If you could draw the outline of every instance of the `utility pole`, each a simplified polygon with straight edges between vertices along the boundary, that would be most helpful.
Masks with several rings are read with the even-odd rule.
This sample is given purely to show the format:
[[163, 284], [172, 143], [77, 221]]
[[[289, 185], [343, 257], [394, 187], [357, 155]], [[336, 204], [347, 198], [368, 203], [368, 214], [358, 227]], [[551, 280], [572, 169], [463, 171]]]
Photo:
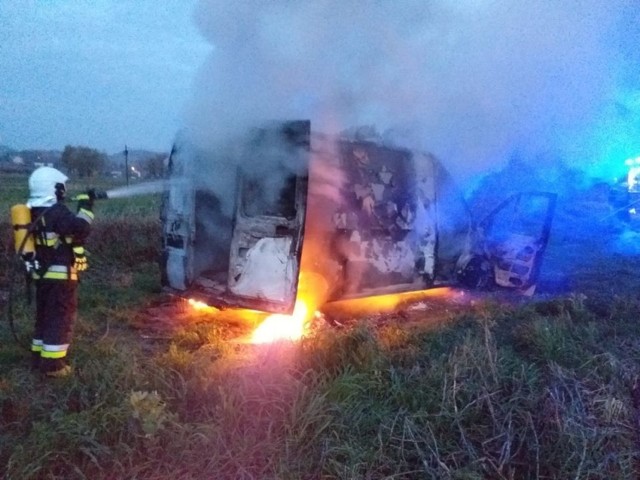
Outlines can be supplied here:
[[126, 143], [125, 146], [124, 152], [125, 162], [125, 169], [126, 181], [126, 185], [129, 186], [129, 175], [128, 156], [128, 151]]

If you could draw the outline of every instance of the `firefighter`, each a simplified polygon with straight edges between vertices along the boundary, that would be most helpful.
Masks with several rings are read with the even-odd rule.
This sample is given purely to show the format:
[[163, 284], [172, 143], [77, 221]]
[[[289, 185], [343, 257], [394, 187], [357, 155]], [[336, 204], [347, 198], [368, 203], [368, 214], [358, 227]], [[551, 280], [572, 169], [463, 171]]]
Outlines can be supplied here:
[[34, 229], [36, 256], [36, 266], [33, 272], [36, 288], [36, 319], [31, 348], [32, 352], [33, 367], [48, 377], [66, 377], [73, 371], [67, 360], [67, 353], [72, 337], [72, 331], [76, 316], [78, 276], [87, 266], [83, 243], [89, 234], [93, 217], [93, 203], [95, 196], [92, 191], [78, 196], [78, 209], [75, 215], [63, 202], [65, 197], [67, 176], [54, 168], [41, 166], [30, 175], [28, 182], [30, 196], [27, 205], [31, 210], [31, 219], [35, 222]]

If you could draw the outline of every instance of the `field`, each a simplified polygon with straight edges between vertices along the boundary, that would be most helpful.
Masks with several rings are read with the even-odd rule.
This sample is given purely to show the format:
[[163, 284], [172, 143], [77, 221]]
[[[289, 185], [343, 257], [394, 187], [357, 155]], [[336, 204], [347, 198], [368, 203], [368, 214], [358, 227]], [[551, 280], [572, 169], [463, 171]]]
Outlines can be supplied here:
[[[528, 302], [489, 295], [473, 297], [471, 301], [431, 308], [428, 299], [422, 309], [402, 308], [388, 314], [355, 314], [336, 327], [318, 318], [309, 336], [296, 343], [249, 345], [236, 340], [252, 331], [261, 316], [240, 319], [231, 312], [196, 312], [174, 302], [170, 308], [161, 292], [157, 262], [160, 246], [159, 197], [152, 195], [97, 203], [95, 226], [88, 243], [90, 269], [80, 283], [80, 309], [71, 356], [76, 372], [70, 379], [47, 381], [30, 371], [27, 354], [13, 338], [4, 316], [0, 328], [0, 477], [10, 479], [415, 479], [635, 479], [640, 471], [640, 336], [638, 332], [640, 265], [635, 234], [604, 215], [605, 223], [596, 220], [593, 208], [578, 209], [572, 199], [562, 197], [543, 271], [540, 293]], [[0, 177], [0, 249], [0, 307], [6, 309], [10, 282], [22, 286], [22, 279], [14, 273], [8, 206], [26, 199], [25, 177]], [[20, 342], [29, 339], [29, 309], [17, 308], [16, 328]], [[153, 312], [172, 311], [170, 323]]]

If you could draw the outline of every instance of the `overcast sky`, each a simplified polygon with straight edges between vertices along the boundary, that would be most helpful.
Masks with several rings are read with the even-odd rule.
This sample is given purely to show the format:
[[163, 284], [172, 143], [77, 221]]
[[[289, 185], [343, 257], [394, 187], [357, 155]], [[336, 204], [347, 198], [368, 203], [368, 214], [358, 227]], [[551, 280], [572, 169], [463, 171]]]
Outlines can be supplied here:
[[168, 151], [179, 127], [196, 127], [209, 138], [227, 139], [232, 128], [240, 131], [265, 119], [311, 118], [314, 130], [339, 130], [357, 125], [374, 125], [382, 132], [391, 132], [395, 141], [434, 153], [458, 173], [494, 169], [514, 154], [536, 161], [561, 158], [573, 164], [609, 167], [640, 153], [640, 0], [132, 0], [0, 0], [0, 143], [19, 149], [34, 148], [63, 149], [65, 145], [85, 145], [114, 154], [125, 147]]
[[38, 148], [62, 150], [65, 145], [85, 145], [110, 153], [122, 150], [125, 146], [163, 151], [169, 150], [176, 131], [183, 123], [182, 116], [197, 70], [212, 48], [199, 33], [192, 18], [195, 0], [136, 0], [126, 1], [104, 0], [0, 0], [0, 143], [17, 149]]

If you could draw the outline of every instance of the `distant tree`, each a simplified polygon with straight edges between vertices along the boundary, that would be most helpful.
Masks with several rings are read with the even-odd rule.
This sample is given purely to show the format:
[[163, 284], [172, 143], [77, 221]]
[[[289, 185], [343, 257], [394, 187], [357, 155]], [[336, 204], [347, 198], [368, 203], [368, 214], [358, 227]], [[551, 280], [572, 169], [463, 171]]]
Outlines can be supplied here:
[[157, 154], [148, 158], [145, 162], [143, 167], [147, 176], [154, 178], [163, 178], [165, 171], [165, 164], [166, 154]]
[[61, 162], [64, 167], [71, 173], [77, 174], [80, 177], [91, 177], [103, 170], [106, 163], [106, 156], [102, 153], [94, 149], [82, 146], [75, 147], [67, 145], [62, 153]]
[[19, 155], [23, 160], [26, 164], [33, 165], [38, 162], [41, 162], [39, 151], [35, 150], [23, 150], [19, 152]]

